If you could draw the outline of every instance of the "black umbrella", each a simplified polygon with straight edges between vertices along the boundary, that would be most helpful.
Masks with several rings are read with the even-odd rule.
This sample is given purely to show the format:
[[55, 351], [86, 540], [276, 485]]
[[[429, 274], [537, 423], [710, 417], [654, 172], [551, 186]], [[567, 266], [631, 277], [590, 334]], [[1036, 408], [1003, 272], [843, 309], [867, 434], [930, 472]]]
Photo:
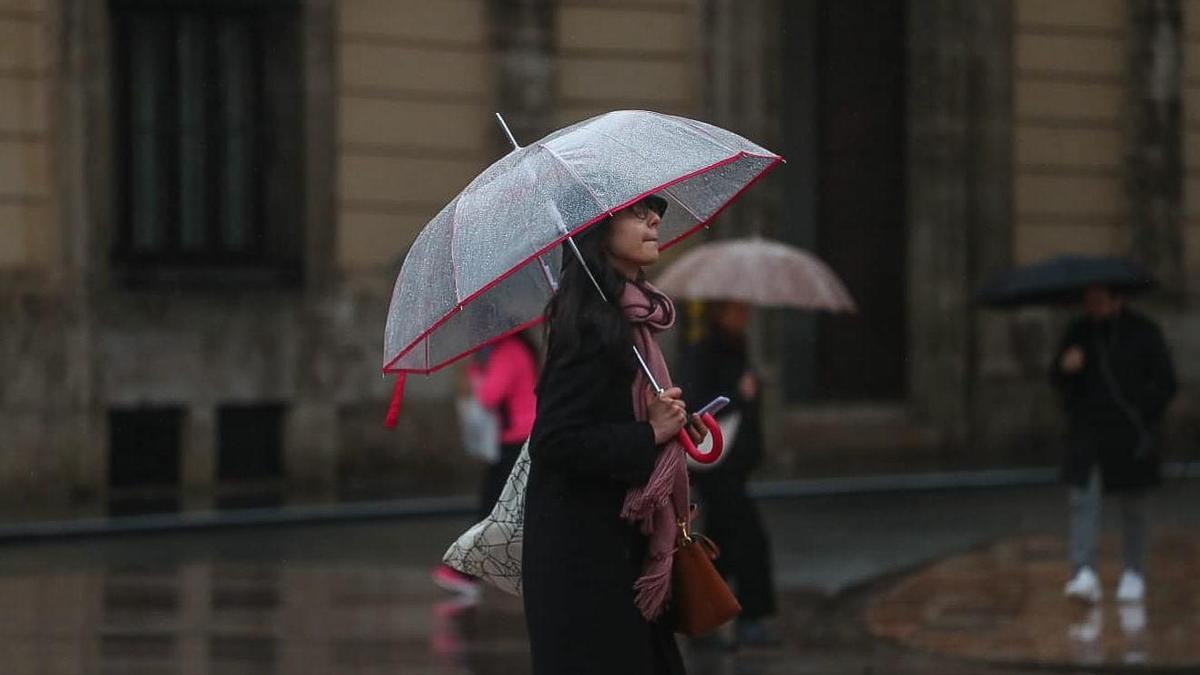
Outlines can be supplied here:
[[1014, 307], [1024, 305], [1069, 303], [1081, 301], [1084, 289], [1093, 285], [1101, 285], [1122, 293], [1132, 293], [1153, 289], [1158, 283], [1147, 270], [1125, 258], [1076, 255], [1061, 255], [1050, 259], [1016, 268], [996, 277], [977, 294], [977, 301], [995, 307]]

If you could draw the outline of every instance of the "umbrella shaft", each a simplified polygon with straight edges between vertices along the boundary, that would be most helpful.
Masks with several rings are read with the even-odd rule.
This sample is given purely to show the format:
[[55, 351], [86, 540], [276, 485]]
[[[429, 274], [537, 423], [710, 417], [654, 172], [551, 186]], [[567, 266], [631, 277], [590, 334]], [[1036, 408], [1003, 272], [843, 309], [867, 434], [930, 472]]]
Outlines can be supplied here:
[[654, 377], [651, 371], [637, 347], [635, 346], [632, 348], [637, 359], [640, 365], [647, 377], [656, 394], [662, 395], [663, 390]]
[[495, 115], [498, 121], [498, 122], [514, 150], [518, 150], [522, 148], [517, 142], [508, 126], [499, 112], [496, 112]]

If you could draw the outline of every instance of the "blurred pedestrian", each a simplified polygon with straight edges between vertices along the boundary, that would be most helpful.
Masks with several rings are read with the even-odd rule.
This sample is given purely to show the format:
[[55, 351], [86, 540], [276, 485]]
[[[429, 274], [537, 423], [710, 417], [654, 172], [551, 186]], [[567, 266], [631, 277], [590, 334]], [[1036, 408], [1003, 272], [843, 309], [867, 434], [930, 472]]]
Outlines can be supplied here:
[[726, 440], [725, 457], [712, 468], [700, 467], [693, 470], [692, 479], [701, 499], [705, 532], [721, 547], [721, 555], [716, 561], [717, 569], [731, 582], [742, 608], [735, 629], [737, 644], [755, 646], [775, 644], [779, 641], [764, 622], [776, 609], [770, 546], [766, 530], [754, 501], [747, 493], [747, 482], [751, 473], [761, 464], [764, 455], [760, 411], [760, 382], [749, 357], [747, 330], [751, 314], [750, 304], [734, 301], [710, 301], [704, 309], [708, 327], [698, 342], [686, 348], [683, 384], [692, 399], [703, 402], [721, 395], [729, 397], [731, 402], [718, 417], [723, 429], [736, 416], [736, 432]]
[[1150, 534], [1145, 492], [1160, 482], [1158, 430], [1165, 412], [1176, 391], [1176, 378], [1169, 351], [1158, 326], [1150, 319], [1126, 306], [1122, 296], [1104, 285], [1090, 285], [1084, 293], [1084, 314], [1069, 324], [1051, 368], [1051, 381], [1059, 392], [1070, 424], [1062, 475], [1069, 488], [1069, 549], [1075, 573], [1064, 589], [1068, 596], [1096, 603], [1103, 595], [1095, 569], [1101, 525], [1101, 496], [1104, 492], [1117, 498], [1121, 509], [1124, 568], [1115, 595], [1120, 602], [1141, 602], [1145, 591], [1145, 557]]
[[[489, 347], [479, 351], [464, 372], [460, 385], [460, 395], [473, 397], [480, 406], [494, 416], [499, 427], [499, 447], [495, 457], [488, 464], [481, 481], [476, 522], [481, 521], [490, 514], [532, 429], [536, 412], [535, 388], [538, 374], [538, 350], [531, 337], [523, 332], [506, 337]], [[434, 568], [433, 579], [440, 586], [448, 590], [469, 595], [478, 595], [480, 581], [443, 563]]]
[[[534, 675], [637, 675], [682, 673], [684, 669], [666, 609], [671, 557], [676, 537], [675, 508], [687, 508], [687, 476], [682, 452], [673, 439], [686, 424], [697, 443], [705, 437], [702, 425], [688, 423], [680, 389], [673, 388], [652, 334], [673, 324], [674, 310], [670, 300], [644, 281], [642, 267], [658, 261], [658, 227], [667, 202], [654, 196], [610, 216], [576, 240], [587, 271], [568, 251], [557, 291], [547, 307], [548, 354], [538, 388], [538, 409], [530, 444], [531, 467], [526, 490], [522, 578], [525, 615], [530, 638]], [[666, 514], [666, 521], [632, 518], [645, 506], [636, 498], [654, 490], [666, 491], [654, 514]], [[656, 396], [640, 372], [631, 347], [637, 345], [666, 391]], [[610, 301], [603, 300], [587, 270]]]

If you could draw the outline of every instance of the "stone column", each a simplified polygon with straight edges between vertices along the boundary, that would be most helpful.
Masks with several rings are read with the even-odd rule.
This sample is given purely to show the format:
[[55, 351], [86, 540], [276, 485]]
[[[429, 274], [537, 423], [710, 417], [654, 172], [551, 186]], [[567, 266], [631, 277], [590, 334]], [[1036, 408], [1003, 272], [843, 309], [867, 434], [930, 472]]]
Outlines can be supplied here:
[[963, 3], [956, 0], [909, 2], [908, 150], [909, 192], [909, 400], [918, 417], [938, 426], [952, 444], [964, 441], [968, 432], [974, 356], [974, 329], [971, 295], [984, 274], [1006, 264], [1011, 226], [1011, 1], [1000, 0]]
[[1180, 0], [1129, 0], [1127, 7], [1130, 30], [1128, 44], [1128, 153], [1126, 159], [1126, 187], [1129, 205], [1128, 234], [1130, 254], [1154, 273], [1168, 291], [1182, 291], [1182, 257], [1183, 132], [1181, 99], [1182, 79], [1182, 16]]
[[[489, 0], [488, 7], [491, 47], [495, 51], [496, 85], [496, 111], [503, 115], [518, 144], [524, 145], [537, 140], [554, 129], [557, 123], [554, 116], [556, 98], [555, 41], [556, 3], [551, 0]], [[503, 155], [512, 149], [501, 130], [496, 129], [496, 149]]]
[[304, 225], [306, 242], [303, 253], [306, 288], [311, 291], [328, 288], [335, 282], [334, 262], [336, 210], [334, 194], [335, 190], [336, 138], [335, 110], [337, 106], [336, 79], [336, 20], [333, 0], [305, 0], [302, 24], [304, 111], [303, 133], [304, 139]]
[[[770, 73], [764, 65], [769, 57], [778, 58], [777, 16], [781, 10], [773, 0], [706, 0], [702, 5], [699, 21], [701, 100], [700, 117], [706, 121], [734, 131], [771, 148], [775, 139], [769, 131], [767, 112]], [[768, 191], [760, 188], [747, 192], [720, 218], [721, 226], [712, 236], [721, 238], [770, 233], [771, 196]]]
[[107, 226], [102, 219], [108, 204], [109, 153], [100, 135], [110, 122], [105, 87], [109, 74], [99, 63], [97, 56], [106, 46], [106, 4], [98, 0], [84, 0], [53, 4], [55, 44], [51, 120], [54, 130], [54, 180], [56, 221], [52, 225], [61, 229], [61, 249], [57, 251], [53, 289], [65, 319], [56, 338], [64, 346], [60, 362], [65, 372], [55, 384], [60, 405], [47, 400], [47, 406], [60, 430], [61, 442], [43, 450], [69, 456], [73, 465], [72, 488], [80, 496], [98, 496], [107, 492], [108, 450], [106, 411], [98, 397], [98, 375], [94, 360], [95, 342], [92, 302], [96, 294], [97, 264], [108, 255], [108, 240], [96, 231]]

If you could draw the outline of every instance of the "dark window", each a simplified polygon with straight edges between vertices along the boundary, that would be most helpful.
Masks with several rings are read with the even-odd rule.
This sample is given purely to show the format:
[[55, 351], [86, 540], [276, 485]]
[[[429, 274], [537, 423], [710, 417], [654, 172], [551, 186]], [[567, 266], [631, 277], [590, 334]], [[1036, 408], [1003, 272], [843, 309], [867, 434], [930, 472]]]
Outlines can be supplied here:
[[169, 406], [110, 410], [109, 415], [109, 481], [110, 491], [108, 507], [110, 515], [127, 515], [178, 510], [181, 470], [180, 459], [181, 437], [185, 413], [183, 407]]
[[295, 282], [302, 236], [300, 131], [302, 106], [298, 14], [291, 1], [211, 0], [204, 2], [176, 0], [118, 0], [113, 3], [116, 195], [117, 233], [114, 250], [119, 275], [132, 284], [194, 280], [207, 284], [256, 278], [271, 282]]
[[184, 410], [178, 406], [109, 411], [110, 445], [109, 482], [113, 488], [136, 487], [173, 487], [180, 483], [180, 441]]
[[223, 406], [218, 409], [218, 477], [221, 481], [247, 481], [276, 479], [282, 477], [282, 461], [284, 406], [276, 404], [261, 404], [240, 406]]

